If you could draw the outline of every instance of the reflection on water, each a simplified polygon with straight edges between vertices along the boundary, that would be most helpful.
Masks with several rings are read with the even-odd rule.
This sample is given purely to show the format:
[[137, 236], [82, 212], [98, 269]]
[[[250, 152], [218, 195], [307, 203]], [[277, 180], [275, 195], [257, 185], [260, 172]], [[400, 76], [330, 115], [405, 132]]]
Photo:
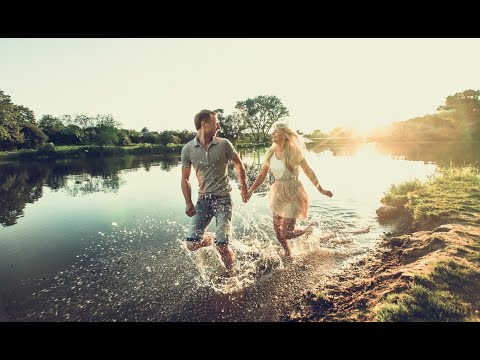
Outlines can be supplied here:
[[[375, 144], [375, 151], [380, 154], [389, 155], [397, 159], [416, 161], [430, 162], [442, 167], [471, 165], [480, 166], [480, 143], [476, 142], [425, 142], [421, 143], [401, 142], [396, 143], [379, 143]], [[343, 144], [338, 142], [319, 142], [317, 143], [311, 143], [307, 144], [308, 150], [318, 153], [328, 150], [335, 156], [354, 156], [365, 147], [365, 144], [360, 142]]]
[[117, 192], [123, 182], [117, 173], [121, 170], [144, 167], [147, 172], [151, 166], [160, 164], [162, 170], [168, 171], [178, 163], [177, 156], [171, 155], [162, 156], [160, 161], [158, 156], [126, 156], [122, 158], [102, 158], [84, 160], [64, 161], [11, 162], [5, 163], [0, 163], [0, 222], [4, 227], [16, 224], [18, 218], [23, 216], [23, 210], [26, 204], [36, 202], [43, 194], [43, 187], [56, 191], [62, 190], [67, 194], [72, 196], [89, 194], [99, 192]]
[[465, 143], [448, 142], [444, 143], [417, 143], [403, 144], [399, 143], [395, 144], [377, 144], [377, 152], [384, 154], [389, 154], [400, 159], [415, 161], [421, 161], [434, 163], [441, 167], [473, 165], [480, 166], [480, 143]]
[[[254, 194], [248, 204], [242, 203], [234, 169], [230, 168], [234, 211], [234, 235], [231, 244], [236, 256], [236, 278], [223, 278], [224, 270], [217, 251], [212, 247], [189, 253], [182, 241], [188, 220], [180, 187], [181, 167], [178, 153], [167, 158], [137, 156], [81, 161], [0, 164], [1, 223], [5, 226], [0, 229], [0, 320], [13, 321], [277, 321], [299, 292], [314, 285], [355, 259], [366, 254], [390, 228], [377, 223], [375, 211], [384, 191], [392, 184], [413, 178], [426, 179], [436, 167], [431, 161], [448, 164], [454, 159], [461, 163], [460, 150], [439, 150], [435, 147], [402, 148], [359, 144], [311, 151], [305, 156], [323, 185], [335, 194], [330, 200], [317, 192], [304, 176], [302, 180], [311, 199], [309, 221], [317, 223], [312, 237], [302, 237], [292, 241], [293, 260], [286, 262], [273, 232], [271, 216], [264, 196], [269, 185]], [[259, 169], [265, 149], [241, 150], [242, 158], [252, 173]], [[475, 146], [470, 153], [463, 151], [468, 162], [479, 161]], [[353, 235], [351, 231], [368, 226], [370, 233]], [[196, 180], [192, 177], [192, 188], [197, 189]], [[430, 161], [432, 154], [439, 154], [439, 158]], [[214, 231], [215, 225], [213, 221], [209, 231]]]

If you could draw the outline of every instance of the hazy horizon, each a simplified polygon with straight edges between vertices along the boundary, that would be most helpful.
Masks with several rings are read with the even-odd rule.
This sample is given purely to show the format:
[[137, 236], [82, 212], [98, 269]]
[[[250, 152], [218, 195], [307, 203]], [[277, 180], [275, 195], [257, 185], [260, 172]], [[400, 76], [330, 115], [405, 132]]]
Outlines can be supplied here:
[[294, 129], [309, 132], [316, 129], [329, 131], [338, 126], [350, 126], [361, 131], [398, 121], [434, 113], [437, 107], [443, 104], [447, 96], [469, 89], [479, 90], [480, 39], [215, 39], [166, 38], [162, 39], [76, 39], [14, 39], [2, 38], [0, 42], [0, 90], [11, 96], [13, 103], [33, 109], [38, 121], [44, 113], [56, 116], [64, 114], [112, 114], [123, 128], [139, 130], [145, 126], [152, 131], [194, 129], [193, 116], [201, 109], [223, 108], [226, 114], [233, 113], [236, 102], [261, 95], [276, 95], [291, 113], [287, 119]]

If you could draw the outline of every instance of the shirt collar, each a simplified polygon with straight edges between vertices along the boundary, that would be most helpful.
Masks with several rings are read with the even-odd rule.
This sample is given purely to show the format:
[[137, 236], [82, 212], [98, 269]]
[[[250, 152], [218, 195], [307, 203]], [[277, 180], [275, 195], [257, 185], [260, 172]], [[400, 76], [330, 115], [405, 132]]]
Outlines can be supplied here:
[[[200, 143], [198, 139], [198, 136], [196, 135], [193, 140], [193, 143], [194, 147], [199, 146], [200, 146]], [[212, 139], [212, 140], [211, 144], [214, 145], [219, 143], [217, 138], [215, 135]]]

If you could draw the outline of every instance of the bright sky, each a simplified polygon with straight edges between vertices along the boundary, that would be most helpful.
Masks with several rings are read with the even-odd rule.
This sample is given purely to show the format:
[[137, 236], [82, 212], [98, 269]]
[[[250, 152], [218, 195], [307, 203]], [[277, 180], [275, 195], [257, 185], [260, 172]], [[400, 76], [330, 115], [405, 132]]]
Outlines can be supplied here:
[[290, 111], [289, 122], [294, 129], [309, 132], [315, 129], [329, 131], [340, 125], [352, 126], [361, 130], [367, 130], [377, 126], [434, 112], [447, 96], [469, 89], [480, 90], [480, 39], [235, 39], [190, 39], [184, 38], [162, 39], [16, 39], [1, 38], [0, 43], [0, 89], [10, 96], [15, 104], [27, 106], [35, 112], [37, 120], [44, 114], [111, 114], [125, 128], [139, 130], [146, 126], [149, 130], [182, 129], [194, 130], [193, 117], [201, 109], [223, 108], [226, 114], [233, 113], [236, 102], [261, 95], [276, 95]]

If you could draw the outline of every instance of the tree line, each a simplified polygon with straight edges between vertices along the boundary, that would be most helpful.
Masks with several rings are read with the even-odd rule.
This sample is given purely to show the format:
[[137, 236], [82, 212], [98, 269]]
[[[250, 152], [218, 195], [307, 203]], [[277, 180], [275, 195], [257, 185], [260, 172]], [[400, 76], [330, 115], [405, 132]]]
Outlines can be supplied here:
[[445, 99], [445, 103], [437, 107], [435, 113], [402, 121], [397, 121], [382, 129], [379, 129], [369, 136], [370, 140], [375, 141], [480, 141], [480, 90], [474, 90], [470, 89], [449, 96]]
[[[34, 112], [26, 106], [14, 104], [9, 96], [0, 89], [0, 151], [23, 149], [37, 149], [48, 142], [54, 145], [96, 145], [105, 146], [109, 145], [126, 146], [143, 143], [167, 145], [172, 144], [183, 144], [195, 137], [195, 132], [187, 130], [166, 130], [161, 132], [151, 131], [145, 127], [140, 131], [123, 129], [120, 123], [116, 121], [112, 115], [99, 114], [93, 117], [87, 114], [63, 115], [57, 117], [50, 114], [45, 114], [37, 121]], [[277, 96], [258, 96], [254, 98], [237, 102], [234, 112], [227, 115], [223, 109], [216, 109], [221, 126], [219, 136], [227, 138], [233, 142], [239, 141], [259, 143], [269, 141], [268, 133], [275, 122], [290, 115], [288, 111]]]
[[9, 96], [0, 90], [0, 151], [23, 149], [36, 149], [46, 143], [52, 143], [56, 145], [96, 145], [105, 146], [109, 145], [126, 146], [142, 143], [159, 144], [166, 145], [170, 143], [186, 143], [194, 136], [194, 132], [185, 130], [180, 131], [172, 130], [162, 132], [150, 131], [146, 127], [140, 131], [122, 129], [120, 123], [116, 121], [111, 114], [99, 114], [93, 117], [87, 114], [63, 115], [56, 117], [49, 114], [44, 115], [37, 121], [33, 111], [24, 106], [14, 104]]
[[[91, 116], [84, 114], [53, 116], [49, 114], [43, 115], [38, 122], [33, 111], [25, 106], [14, 104], [9, 96], [0, 89], [0, 151], [22, 149], [36, 149], [47, 143], [58, 145], [96, 145], [105, 146], [109, 145], [126, 146], [143, 143], [167, 145], [172, 144], [183, 144], [194, 138], [195, 132], [187, 130], [167, 130], [160, 132], [148, 130], [145, 126], [141, 131], [123, 129], [111, 114]], [[447, 97], [444, 104], [439, 106], [435, 114], [397, 122], [385, 128], [371, 133], [368, 138], [375, 141], [395, 140], [480, 140], [480, 90], [466, 90]], [[222, 109], [215, 109], [221, 128], [218, 135], [228, 139], [235, 143], [240, 141], [244, 143], [270, 143], [270, 131], [274, 123], [289, 117], [289, 111], [277, 96], [262, 95], [237, 102], [232, 112], [228, 114]], [[309, 134], [303, 134], [308, 138], [316, 139], [329, 137], [338, 138], [346, 138], [354, 136], [353, 130], [339, 126], [328, 134], [318, 129]]]

